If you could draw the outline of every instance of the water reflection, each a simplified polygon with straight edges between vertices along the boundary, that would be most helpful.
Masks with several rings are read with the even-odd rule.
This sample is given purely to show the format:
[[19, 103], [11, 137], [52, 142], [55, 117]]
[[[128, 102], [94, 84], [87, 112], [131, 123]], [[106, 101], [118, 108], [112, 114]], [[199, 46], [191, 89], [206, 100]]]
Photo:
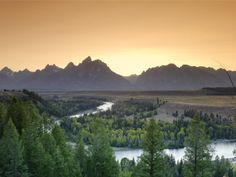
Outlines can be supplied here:
[[[223, 156], [228, 159], [230, 159], [234, 157], [233, 152], [235, 148], [236, 150], [236, 142], [234, 141], [229, 141], [225, 140], [227, 141], [217, 141], [211, 144], [211, 146], [214, 150], [213, 157], [214, 160], [217, 155], [220, 157]], [[131, 160], [133, 160], [131, 159], [137, 160], [139, 156], [143, 153], [143, 150], [141, 149], [120, 148], [119, 148], [114, 148], [114, 152], [117, 160], [119, 161], [123, 158], [126, 157]], [[180, 149], [167, 149], [163, 151], [168, 155], [172, 155], [175, 159], [177, 161], [181, 161], [179, 160], [183, 159], [185, 153], [185, 149], [184, 148]]]

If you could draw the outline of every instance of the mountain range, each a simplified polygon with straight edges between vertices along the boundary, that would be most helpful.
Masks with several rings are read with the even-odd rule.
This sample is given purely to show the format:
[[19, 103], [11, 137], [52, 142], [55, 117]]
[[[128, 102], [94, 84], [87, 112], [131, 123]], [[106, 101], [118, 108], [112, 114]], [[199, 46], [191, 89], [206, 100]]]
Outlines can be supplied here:
[[[105, 63], [100, 60], [92, 60], [91, 57], [87, 57], [78, 65], [70, 63], [64, 68], [57, 67], [56, 65], [47, 65], [44, 69], [33, 72], [26, 69], [22, 71], [15, 72], [5, 66], [0, 72], [0, 89], [20, 89], [43, 90], [76, 90], [80, 91], [85, 90], [85, 91], [104, 90], [117, 90], [115, 91], [124, 90], [194, 90], [206, 87], [232, 87], [232, 85], [226, 71], [223, 69], [216, 70], [212, 68], [191, 66], [185, 65], [178, 67], [173, 64], [158, 67], [150, 68], [139, 75], [132, 75], [128, 77], [124, 77], [112, 71]], [[236, 84], [236, 71], [228, 71], [229, 75]]]

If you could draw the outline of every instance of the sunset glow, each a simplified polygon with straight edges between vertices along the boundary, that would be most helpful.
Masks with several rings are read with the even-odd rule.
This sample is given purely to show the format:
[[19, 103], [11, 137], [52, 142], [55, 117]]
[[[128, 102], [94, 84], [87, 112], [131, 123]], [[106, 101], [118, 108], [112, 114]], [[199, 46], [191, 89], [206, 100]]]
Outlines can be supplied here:
[[91, 1], [87, 2], [39, 2], [0, 2], [0, 20], [1, 24], [0, 33], [0, 68], [7, 66], [15, 70], [21, 70], [27, 68], [31, 70], [41, 69], [47, 64], [55, 64], [61, 67], [65, 67], [67, 63], [72, 62], [76, 64], [80, 63], [85, 57], [90, 56], [94, 59], [100, 59], [107, 63], [110, 68], [121, 75], [139, 74], [150, 67], [173, 63], [179, 66], [183, 64], [208, 66], [216, 68], [220, 67], [218, 61], [224, 65], [227, 69], [236, 70], [236, 37], [235, 33], [236, 29], [236, 3], [231, 1], [224, 2], [202, 1], [179, 1], [175, 0], [166, 2], [162, 1], [150, 1], [140, 2], [132, 1], [128, 2], [124, 1], [120, 2]]

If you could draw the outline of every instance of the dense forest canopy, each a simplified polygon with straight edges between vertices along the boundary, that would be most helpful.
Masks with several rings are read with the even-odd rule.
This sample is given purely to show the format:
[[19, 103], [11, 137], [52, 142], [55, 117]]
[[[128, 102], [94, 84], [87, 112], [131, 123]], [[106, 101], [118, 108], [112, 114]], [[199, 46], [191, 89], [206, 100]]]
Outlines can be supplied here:
[[[175, 115], [176, 119], [172, 122], [158, 121], [149, 117], [155, 116], [162, 101], [158, 100], [152, 103], [139, 100], [133, 100], [117, 102], [110, 111], [100, 113], [93, 115], [86, 115], [78, 119], [74, 118], [70, 119], [66, 117], [61, 121], [60, 125], [56, 124], [46, 109], [39, 110], [37, 103], [29, 99], [21, 99], [16, 97], [0, 102], [0, 176], [5, 177], [61, 177], [147, 177], [205, 177], [209, 176], [220, 177], [224, 176], [233, 177], [236, 172], [233, 164], [223, 157], [217, 157], [212, 161], [212, 150], [209, 145], [212, 139], [215, 139], [228, 136], [234, 138], [235, 134], [234, 127], [234, 120], [228, 120], [218, 116], [199, 113], [193, 110], [186, 110], [181, 117], [176, 111]], [[124, 147], [142, 147], [144, 151], [137, 161], [124, 158], [117, 162], [111, 146]], [[173, 157], [169, 156], [164, 153], [164, 148], [169, 147], [183, 147], [186, 146], [185, 156], [182, 160], [177, 162]], [[75, 139], [76, 143], [75, 146], [71, 146], [68, 142]], [[189, 117], [186, 120], [184, 116]]]

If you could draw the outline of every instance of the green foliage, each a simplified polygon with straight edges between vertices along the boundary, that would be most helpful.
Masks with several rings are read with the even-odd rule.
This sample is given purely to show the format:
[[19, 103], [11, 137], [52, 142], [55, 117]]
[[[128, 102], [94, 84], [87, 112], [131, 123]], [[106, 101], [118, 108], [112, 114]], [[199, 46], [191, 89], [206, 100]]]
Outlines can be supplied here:
[[27, 168], [24, 162], [23, 155], [23, 147], [16, 129], [11, 119], [10, 118], [4, 127], [4, 130], [2, 139], [0, 141], [0, 176], [3, 177], [28, 177]]
[[163, 165], [164, 160], [163, 155], [163, 136], [159, 126], [152, 118], [145, 128], [146, 132], [144, 138], [143, 144], [144, 152], [142, 156], [141, 157], [139, 165], [138, 163], [138, 168], [140, 168], [140, 174], [138, 174], [138, 176], [149, 177], [162, 177], [163, 175], [164, 163]]
[[222, 116], [218, 114], [208, 113], [199, 112], [195, 110], [187, 110], [184, 112], [184, 116], [187, 117], [193, 118], [195, 114], [199, 114], [200, 117], [203, 122], [205, 122], [206, 130], [209, 135], [211, 139], [236, 139], [236, 130], [234, 124], [234, 120], [230, 117], [222, 117]]
[[209, 146], [210, 142], [210, 137], [206, 134], [205, 125], [200, 119], [200, 117], [197, 113], [190, 123], [187, 130], [187, 136], [185, 140], [186, 149], [185, 156], [185, 176], [190, 177], [209, 177], [212, 175], [211, 162], [211, 151], [212, 151]]
[[57, 125], [53, 128], [52, 133], [52, 134], [56, 142], [57, 147], [58, 147], [58, 158], [60, 161], [61, 155], [63, 160], [64, 166], [63, 173], [61, 174], [64, 174], [64, 177], [72, 177], [80, 175], [80, 170], [78, 166], [76, 167], [78, 168], [74, 167], [77, 165], [74, 163], [74, 160], [72, 154], [68, 145], [66, 142], [66, 137], [65, 139], [64, 131]]
[[176, 177], [183, 177], [184, 176], [183, 172], [184, 174], [184, 167], [182, 159], [181, 161], [177, 163], [175, 169], [176, 167], [175, 176]]
[[132, 172], [126, 171], [120, 171], [119, 176], [120, 177], [131, 177], [132, 176]]
[[175, 159], [171, 156], [169, 156], [165, 155], [163, 159], [163, 164], [164, 164], [162, 172], [162, 176], [169, 177], [173, 177], [173, 175], [176, 175], [177, 177], [178, 173], [176, 171], [177, 164], [176, 166]]
[[48, 163], [46, 156], [47, 155], [40, 140], [39, 134], [38, 134], [37, 130], [34, 125], [29, 125], [23, 132], [22, 138], [25, 146], [24, 151], [24, 158], [29, 169], [30, 176], [31, 175], [35, 177], [42, 177], [46, 175], [47, 168], [49, 164]]
[[42, 112], [46, 112], [47, 114], [52, 115], [58, 117], [62, 117], [71, 115], [76, 113], [79, 111], [84, 111], [89, 109], [93, 109], [102, 104], [104, 100], [105, 99], [100, 98], [88, 97], [84, 96], [78, 97], [74, 97], [73, 99], [65, 100], [61, 99], [57, 99], [57, 97], [54, 97], [54, 99], [46, 100], [44, 99], [34, 92], [29, 91], [27, 90], [23, 90], [23, 93], [27, 95], [31, 101], [35, 104], [40, 111], [42, 114]]
[[55, 174], [58, 169], [56, 162], [58, 162], [57, 156], [58, 158], [56, 142], [54, 138], [51, 134], [52, 133], [44, 133], [41, 137], [41, 142], [45, 151], [45, 157], [48, 164], [47, 169], [47, 176], [52, 177], [56, 176]]
[[[144, 117], [156, 108], [155, 103], [146, 103], [142, 109], [142, 104], [133, 100], [129, 101], [126, 106], [134, 105], [130, 107], [131, 111], [126, 109], [125, 117], [119, 117], [110, 111], [103, 113], [81, 117], [80, 119], [65, 119], [62, 123], [62, 127], [66, 128], [67, 132], [72, 130], [73, 134], [78, 135], [76, 146], [74, 147], [68, 145], [68, 141], [61, 127], [53, 124], [52, 120], [45, 114], [41, 114], [31, 101], [22, 101], [18, 99], [14, 99], [8, 104], [4, 105], [0, 104], [0, 177], [7, 177], [68, 177], [159, 177], [220, 177], [224, 176], [233, 177], [234, 170], [228, 160], [221, 158], [211, 162], [211, 150], [209, 147], [210, 140], [209, 136], [214, 137], [218, 136], [233, 135], [230, 128], [230, 120], [221, 125], [218, 118], [213, 122], [213, 115], [208, 116], [201, 114], [194, 117], [190, 123], [179, 117], [179, 112], [174, 123], [164, 122], [146, 119], [137, 114], [143, 112]], [[132, 160], [125, 158], [120, 161], [120, 167], [116, 161], [110, 145], [117, 146], [140, 147], [144, 147], [144, 153], [140, 158], [137, 164]], [[165, 155], [163, 152], [164, 147], [182, 147], [185, 141], [186, 151], [185, 161], [176, 164], [174, 159]], [[136, 117], [128, 116], [129, 112], [137, 111]], [[120, 110], [125, 110], [125, 106], [119, 105]], [[85, 147], [84, 142], [89, 145], [88, 149]], [[185, 114], [192, 114], [191, 110]], [[30, 95], [38, 100], [37, 96]], [[217, 127], [217, 134], [215, 131], [215, 127]]]
[[20, 102], [22, 101], [16, 98], [13, 98], [12, 102], [8, 108], [7, 115], [8, 120], [10, 118], [11, 118], [13, 122], [16, 127], [16, 128], [20, 135], [22, 133], [22, 129], [23, 129], [27, 121], [27, 115], [26, 110], [25, 110], [22, 102]]
[[5, 121], [6, 117], [6, 110], [5, 106], [1, 103], [0, 104], [0, 137], [1, 139], [3, 133], [3, 129], [6, 119]]
[[114, 156], [111, 148], [109, 142], [109, 140], [106, 128], [103, 126], [102, 122], [97, 120], [93, 126], [92, 137], [91, 143], [92, 142], [90, 149], [89, 147], [89, 153], [91, 153], [90, 162], [90, 172], [89, 177], [117, 177], [119, 172], [119, 168]]
[[232, 175], [232, 171], [231, 166], [228, 160], [227, 160], [223, 157], [221, 157], [221, 159], [217, 156], [215, 160], [216, 161], [213, 161], [214, 168], [214, 172], [213, 177], [219, 177], [226, 176], [230, 176], [231, 173]]
[[56, 142], [56, 144], [59, 148], [64, 158], [67, 159], [70, 155], [69, 148], [66, 142], [66, 140], [63, 129], [62, 129], [57, 125], [53, 128], [52, 133], [52, 134]]
[[123, 158], [122, 160], [121, 158], [120, 164], [121, 170], [124, 171], [132, 171], [133, 170], [135, 166], [135, 162], [133, 158], [133, 160], [129, 160], [128, 158]]
[[78, 136], [78, 137], [75, 149], [74, 156], [74, 160], [76, 167], [76, 168], [80, 169], [81, 174], [82, 176], [86, 176], [87, 171], [88, 167], [87, 165], [88, 163], [88, 153], [86, 149], [85, 151], [85, 148], [82, 135]]
[[[116, 115], [119, 117], [131, 116], [132, 115], [137, 116], [141, 118], [147, 117], [151, 117], [155, 114], [155, 110], [159, 107], [159, 104], [153, 102], [140, 99], [130, 99], [128, 100], [115, 102], [117, 103], [114, 105], [113, 105], [111, 113], [112, 115]], [[147, 114], [146, 116], [143, 114], [144, 112]]]

